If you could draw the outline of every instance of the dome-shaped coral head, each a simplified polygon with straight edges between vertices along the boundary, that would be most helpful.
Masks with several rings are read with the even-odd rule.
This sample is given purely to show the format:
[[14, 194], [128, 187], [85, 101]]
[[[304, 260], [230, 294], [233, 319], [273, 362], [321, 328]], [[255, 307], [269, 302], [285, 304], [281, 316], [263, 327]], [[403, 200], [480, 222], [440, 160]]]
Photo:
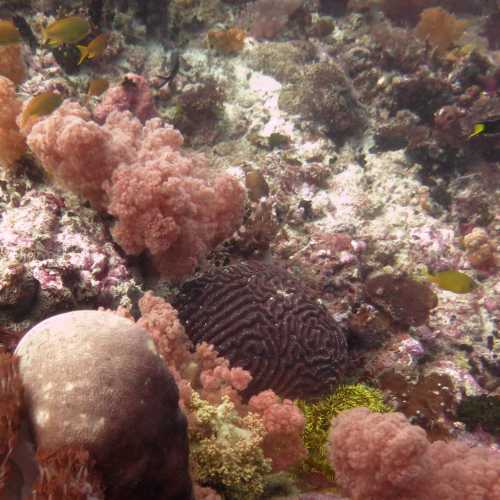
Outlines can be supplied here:
[[177, 387], [147, 332], [129, 320], [109, 312], [82, 310], [53, 316], [31, 329], [17, 346], [16, 353], [20, 358], [19, 368], [24, 389], [24, 399], [29, 427], [38, 450], [58, 450], [65, 447], [79, 447], [88, 450], [103, 480], [107, 499], [156, 500], [167, 498], [185, 500], [191, 499], [191, 483], [188, 470], [188, 449], [186, 419], [178, 407], [179, 395]]
[[338, 382], [347, 359], [347, 344], [343, 329], [334, 320], [323, 306], [309, 294], [303, 284], [286, 271], [276, 266], [254, 262], [234, 265], [214, 270], [184, 284], [173, 305], [179, 309], [179, 316], [192, 340], [197, 343], [206, 342], [214, 345], [219, 354], [229, 360], [232, 366], [239, 366], [251, 372], [252, 380], [243, 395], [249, 397], [263, 390], [272, 389], [281, 397], [307, 399], [315, 398], [329, 393]]

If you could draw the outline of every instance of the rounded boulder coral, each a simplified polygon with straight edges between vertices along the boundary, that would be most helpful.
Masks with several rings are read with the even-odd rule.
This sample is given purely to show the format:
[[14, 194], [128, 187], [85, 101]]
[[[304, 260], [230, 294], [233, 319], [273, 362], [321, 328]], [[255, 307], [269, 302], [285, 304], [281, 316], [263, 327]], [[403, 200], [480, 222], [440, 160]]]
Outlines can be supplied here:
[[167, 498], [185, 500], [191, 499], [191, 483], [188, 470], [188, 448], [186, 420], [179, 408], [179, 393], [173, 378], [166, 368], [147, 332], [129, 320], [109, 312], [84, 310], [66, 313], [51, 317], [31, 329], [17, 346], [16, 353], [20, 358], [19, 368], [24, 390], [24, 399], [28, 424], [38, 451], [55, 451], [70, 447], [82, 448], [88, 450], [102, 478], [108, 499], [150, 500]]
[[263, 390], [273, 389], [280, 397], [309, 399], [326, 394], [337, 384], [347, 358], [347, 344], [343, 330], [333, 319], [322, 305], [311, 297], [301, 282], [279, 267], [255, 262], [234, 265], [214, 270], [184, 284], [174, 304], [190, 338], [196, 343], [206, 342], [214, 345], [219, 354], [229, 360], [232, 366], [239, 366], [251, 373], [252, 379], [244, 393], [248, 398]]

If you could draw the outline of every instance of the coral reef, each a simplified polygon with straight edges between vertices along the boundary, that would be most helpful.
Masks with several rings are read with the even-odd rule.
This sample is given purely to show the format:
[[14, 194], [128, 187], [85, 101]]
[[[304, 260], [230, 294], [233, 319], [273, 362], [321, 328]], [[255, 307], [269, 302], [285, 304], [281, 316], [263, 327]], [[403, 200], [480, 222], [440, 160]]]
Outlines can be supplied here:
[[[333, 404], [353, 395], [337, 382], [353, 384], [356, 404], [362, 404], [359, 383], [379, 388], [388, 402], [415, 426], [387, 443], [375, 423], [370, 428], [379, 448], [361, 445], [351, 466], [363, 468], [369, 450], [376, 456], [357, 485], [369, 492], [349, 496], [423, 500], [491, 495], [492, 488], [478, 471], [481, 460], [494, 462], [498, 447], [496, 403], [500, 388], [499, 184], [500, 76], [498, 1], [490, 0], [174, 0], [163, 2], [132, 0], [8, 0], [0, 8], [4, 28], [13, 20], [23, 40], [9, 45], [0, 31], [0, 71], [16, 81], [0, 78], [0, 348], [11, 353], [32, 325], [65, 311], [110, 308], [147, 331], [179, 390], [178, 405], [186, 416], [193, 455], [189, 464], [194, 495], [204, 498], [342, 498], [344, 461], [335, 478], [327, 464], [324, 442]], [[109, 479], [90, 450], [74, 446], [56, 450], [38, 449], [39, 479], [37, 497], [60, 496], [67, 483], [77, 499], [87, 487], [97, 498]], [[92, 31], [80, 44], [87, 46], [102, 33], [109, 43], [101, 56], [78, 65], [81, 51], [71, 42], [55, 47], [40, 43], [49, 24], [75, 14], [91, 21]], [[5, 493], [16, 499], [28, 495], [9, 444], [4, 442], [1, 480], [7, 479]], [[66, 100], [58, 110], [41, 109], [25, 119], [38, 94], [53, 93]], [[434, 281], [443, 272], [467, 277], [475, 285], [459, 293]], [[108, 93], [100, 95], [88, 90], [92, 81], [107, 82]], [[381, 404], [380, 392], [363, 404]], [[179, 306], [187, 334], [175, 310], [167, 301]], [[405, 468], [405, 447], [415, 467]], [[102, 364], [112, 367], [119, 349]], [[491, 451], [470, 451], [464, 447], [488, 447]], [[424, 483], [416, 476], [431, 467]], [[304, 396], [299, 405], [286, 398]], [[495, 477], [484, 464], [484, 476]], [[211, 286], [221, 278], [221, 290]]]
[[102, 476], [107, 498], [140, 498], [155, 491], [153, 498], [190, 498], [191, 484], [188, 469], [188, 449], [186, 419], [178, 407], [179, 394], [175, 383], [156, 350], [147, 332], [130, 321], [110, 312], [92, 311], [75, 311], [52, 317], [37, 325], [25, 335], [15, 351], [20, 358], [19, 369], [24, 391], [24, 401], [29, 426], [37, 448], [45, 452], [56, 451], [68, 446], [84, 447], [95, 461], [95, 468]]
[[308, 399], [326, 394], [337, 384], [347, 358], [346, 340], [342, 328], [330, 317], [325, 309], [309, 295], [302, 283], [280, 268], [254, 262], [230, 266], [220, 270], [216, 269], [184, 283], [174, 303], [189, 336], [195, 343], [206, 342], [213, 344], [219, 353], [230, 361], [232, 365], [244, 368], [252, 374], [252, 380], [245, 392], [248, 397], [268, 388], [272, 389], [281, 397]]

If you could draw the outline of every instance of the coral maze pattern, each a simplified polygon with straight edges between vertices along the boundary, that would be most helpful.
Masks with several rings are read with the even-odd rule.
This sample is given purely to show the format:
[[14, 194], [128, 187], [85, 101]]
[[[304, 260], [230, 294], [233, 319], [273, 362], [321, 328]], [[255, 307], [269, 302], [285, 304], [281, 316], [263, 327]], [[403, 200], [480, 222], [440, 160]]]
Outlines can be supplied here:
[[176, 300], [176, 305], [187, 332], [195, 344], [205, 341], [214, 345], [219, 354], [229, 359], [232, 366], [239, 366], [251, 372], [253, 378], [245, 393], [247, 397], [270, 388], [282, 397], [309, 399], [319, 397], [330, 391], [337, 384], [347, 358], [347, 345], [343, 331], [328, 313], [326, 309], [309, 295], [302, 284], [281, 268], [254, 262], [230, 266], [209, 272], [184, 284]]

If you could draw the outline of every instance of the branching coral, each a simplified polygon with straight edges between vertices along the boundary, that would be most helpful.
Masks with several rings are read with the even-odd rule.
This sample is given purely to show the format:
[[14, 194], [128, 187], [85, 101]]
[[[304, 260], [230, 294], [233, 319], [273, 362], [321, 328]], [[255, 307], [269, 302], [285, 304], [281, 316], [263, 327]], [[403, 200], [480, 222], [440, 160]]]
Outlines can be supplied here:
[[192, 398], [191, 407], [198, 422], [197, 428], [190, 428], [190, 455], [194, 465], [195, 476], [201, 484], [211, 486], [226, 492], [229, 498], [247, 500], [260, 498], [264, 490], [264, 476], [271, 471], [271, 462], [265, 458], [261, 447], [265, 432], [261, 419], [255, 415], [250, 414], [242, 418], [236, 412], [234, 406], [226, 396], [219, 406], [213, 406], [200, 398], [195, 391]]
[[0, 117], [0, 165], [7, 168], [12, 166], [16, 160], [22, 156], [26, 149], [25, 139], [21, 134], [16, 123], [16, 119], [20, 112], [22, 107], [21, 103], [17, 98], [14, 83], [7, 78], [0, 76], [0, 106], [1, 110]]
[[329, 395], [318, 401], [310, 402], [298, 401], [297, 405], [304, 413], [306, 423], [303, 438], [308, 454], [303, 466], [306, 471], [319, 471], [329, 478], [333, 478], [333, 474], [327, 458], [327, 438], [332, 418], [345, 410], [363, 406], [375, 412], [389, 412], [392, 408], [384, 403], [382, 391], [361, 384], [341, 385], [333, 394]]

